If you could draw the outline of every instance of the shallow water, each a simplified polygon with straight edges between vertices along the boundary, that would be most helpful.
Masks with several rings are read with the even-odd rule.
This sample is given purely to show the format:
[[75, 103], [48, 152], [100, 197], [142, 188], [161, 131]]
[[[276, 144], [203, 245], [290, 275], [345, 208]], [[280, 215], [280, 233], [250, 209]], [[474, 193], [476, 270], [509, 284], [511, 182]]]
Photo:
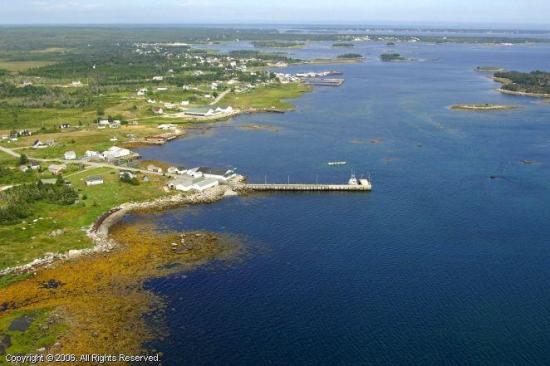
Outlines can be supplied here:
[[[550, 69], [550, 45], [504, 46], [400, 44], [394, 50], [422, 62], [382, 63], [375, 57], [388, 48], [384, 44], [367, 43], [352, 50], [368, 55], [365, 64], [293, 67], [289, 70], [343, 70], [346, 83], [340, 88], [319, 88], [295, 101], [296, 111], [284, 114], [243, 115], [218, 127], [163, 146], [139, 150], [146, 159], [159, 159], [190, 166], [236, 167], [253, 182], [346, 182], [351, 171], [372, 176], [375, 191], [367, 194], [266, 194], [228, 199], [213, 205], [173, 210], [144, 218], [172, 230], [207, 230], [242, 235], [250, 244], [250, 252], [242, 262], [228, 266], [215, 263], [182, 277], [176, 276], [152, 282], [149, 286], [167, 298], [171, 336], [153, 346], [164, 353], [165, 364], [221, 365], [298, 364], [549, 364], [550, 337], [550, 203], [550, 105], [538, 99], [502, 95], [495, 91], [498, 85], [473, 69], [479, 65], [493, 65], [517, 70]], [[449, 105], [459, 103], [496, 103], [521, 105], [519, 110], [481, 113], [448, 110]], [[328, 57], [341, 53], [325, 42], [290, 51], [302, 58]], [[238, 129], [252, 122], [276, 127], [279, 131]], [[345, 167], [328, 167], [327, 161], [347, 160]], [[524, 159], [537, 161], [529, 166], [521, 163]]]

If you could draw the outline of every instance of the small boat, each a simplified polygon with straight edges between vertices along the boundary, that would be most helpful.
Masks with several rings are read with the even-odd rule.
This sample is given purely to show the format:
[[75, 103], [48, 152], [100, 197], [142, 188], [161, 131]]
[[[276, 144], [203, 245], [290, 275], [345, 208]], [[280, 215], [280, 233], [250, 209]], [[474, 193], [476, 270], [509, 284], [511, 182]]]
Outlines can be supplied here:
[[357, 179], [355, 175], [356, 174], [351, 174], [351, 176], [348, 182], [349, 185], [357, 186], [359, 185], [367, 187], [368, 189], [372, 189], [372, 184], [368, 179], [364, 178]]
[[333, 162], [328, 162], [329, 167], [330, 166], [345, 165], [348, 163], [345, 161], [331, 161]]

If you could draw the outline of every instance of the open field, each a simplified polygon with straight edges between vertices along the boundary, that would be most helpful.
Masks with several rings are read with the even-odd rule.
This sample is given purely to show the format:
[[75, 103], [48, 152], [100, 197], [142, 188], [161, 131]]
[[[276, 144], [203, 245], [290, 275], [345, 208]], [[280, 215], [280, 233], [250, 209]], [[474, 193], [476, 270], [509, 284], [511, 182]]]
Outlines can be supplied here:
[[0, 60], [0, 69], [4, 69], [13, 72], [19, 72], [28, 70], [33, 68], [37, 68], [54, 64], [56, 62], [48, 61], [16, 61]]
[[287, 99], [296, 98], [312, 89], [308, 86], [297, 84], [286, 84], [284, 85], [280, 85], [261, 87], [244, 93], [238, 94], [232, 93], [226, 96], [220, 103], [226, 105], [238, 108], [242, 110], [248, 110], [252, 109], [265, 110], [273, 109], [280, 110], [289, 110], [293, 108], [293, 104], [287, 101]]
[[[34, 203], [32, 216], [18, 224], [0, 226], [0, 250], [2, 254], [0, 261], [0, 269], [29, 262], [35, 258], [43, 256], [46, 252], [60, 252], [88, 247], [92, 244], [85, 231], [94, 221], [99, 216], [118, 204], [131, 201], [152, 199], [167, 194], [161, 189], [167, 179], [160, 176], [151, 175], [148, 182], [141, 182], [136, 186], [121, 182], [115, 169], [105, 168], [93, 168], [67, 175], [67, 179], [79, 193], [80, 199], [76, 204], [68, 206], [61, 206], [40, 202]], [[103, 177], [105, 183], [97, 186], [86, 186], [84, 179], [91, 175]]]

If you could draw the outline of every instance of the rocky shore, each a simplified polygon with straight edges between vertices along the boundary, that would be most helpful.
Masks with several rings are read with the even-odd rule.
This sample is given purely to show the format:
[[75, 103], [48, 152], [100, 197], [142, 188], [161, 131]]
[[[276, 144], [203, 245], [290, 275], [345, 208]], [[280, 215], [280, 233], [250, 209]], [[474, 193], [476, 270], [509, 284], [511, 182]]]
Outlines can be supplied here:
[[29, 263], [23, 265], [11, 267], [0, 271], [0, 276], [11, 274], [20, 274], [32, 271], [40, 267], [48, 266], [57, 261], [63, 261], [77, 258], [83, 256], [103, 252], [109, 252], [118, 244], [109, 237], [109, 229], [126, 215], [133, 212], [168, 209], [188, 204], [206, 204], [218, 201], [225, 197], [237, 194], [230, 185], [221, 185], [202, 192], [187, 194], [180, 193], [165, 197], [143, 202], [130, 202], [122, 204], [110, 210], [98, 218], [91, 226], [87, 233], [88, 236], [94, 243], [93, 247], [79, 250], [71, 250], [65, 253], [48, 253], [44, 257], [36, 259]]
[[524, 96], [540, 98], [550, 98], [550, 94], [536, 93], [531, 93], [518, 91], [514, 91], [508, 90], [501, 88], [500, 88], [496, 90], [502, 93], [510, 95]]

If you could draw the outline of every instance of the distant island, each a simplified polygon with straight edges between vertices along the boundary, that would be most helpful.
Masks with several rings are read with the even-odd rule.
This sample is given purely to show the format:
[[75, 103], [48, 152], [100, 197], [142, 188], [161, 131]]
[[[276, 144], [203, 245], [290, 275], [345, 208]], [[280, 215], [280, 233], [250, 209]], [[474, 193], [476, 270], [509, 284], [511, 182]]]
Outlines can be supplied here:
[[299, 48], [305, 46], [305, 42], [295, 41], [284, 41], [272, 40], [268, 40], [266, 41], [254, 41], [253, 40], [252, 45], [257, 48]]
[[398, 53], [384, 53], [386, 54], [381, 54], [380, 57], [381, 61], [386, 62], [403, 61], [407, 61], [407, 58], [406, 58]]
[[450, 109], [456, 110], [477, 111], [493, 111], [508, 110], [517, 109], [518, 107], [513, 105], [509, 105], [487, 104], [458, 104], [450, 106]]
[[332, 44], [332, 47], [341, 48], [353, 48], [354, 46], [354, 44], [352, 43], [340, 42]]
[[354, 59], [352, 60], [362, 59], [363, 57], [363, 55], [355, 53], [348, 53], [344, 54], [337, 56], [337, 59], [343, 59], [347, 60]]
[[529, 73], [525, 73], [516, 71], [509, 71], [505, 72], [498, 72], [494, 73], [494, 80], [503, 84], [499, 90], [504, 93], [518, 95], [541, 97], [550, 97], [550, 72], [538, 71], [533, 71]]
[[488, 72], [492, 73], [499, 72], [504, 72], [505, 70], [505, 69], [500, 67], [494, 66], [477, 66], [475, 70], [475, 71], [480, 72]]

